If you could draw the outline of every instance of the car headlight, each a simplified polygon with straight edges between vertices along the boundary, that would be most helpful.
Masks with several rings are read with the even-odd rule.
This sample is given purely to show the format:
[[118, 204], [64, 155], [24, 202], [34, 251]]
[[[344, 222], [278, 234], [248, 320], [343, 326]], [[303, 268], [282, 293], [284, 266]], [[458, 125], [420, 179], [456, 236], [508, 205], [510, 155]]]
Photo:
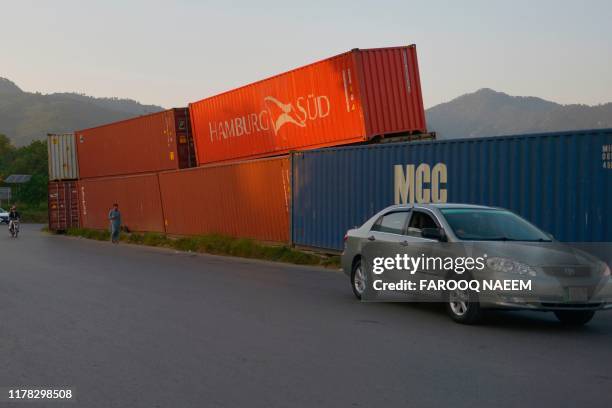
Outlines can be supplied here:
[[504, 273], [508, 273], [522, 275], [526, 275], [530, 276], [535, 277], [537, 274], [536, 270], [530, 266], [507, 258], [494, 257], [487, 259], [487, 264], [488, 268], [494, 271]]

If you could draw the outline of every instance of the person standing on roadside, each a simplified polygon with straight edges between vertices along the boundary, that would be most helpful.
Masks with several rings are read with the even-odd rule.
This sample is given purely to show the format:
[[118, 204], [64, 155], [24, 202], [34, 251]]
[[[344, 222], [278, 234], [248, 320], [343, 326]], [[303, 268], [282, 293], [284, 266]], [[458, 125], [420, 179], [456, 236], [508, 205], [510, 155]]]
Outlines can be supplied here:
[[110, 225], [111, 241], [113, 243], [118, 243], [119, 239], [121, 223], [121, 214], [119, 210], [119, 207], [117, 203], [115, 203], [112, 208], [109, 212], [108, 217], [110, 221]]

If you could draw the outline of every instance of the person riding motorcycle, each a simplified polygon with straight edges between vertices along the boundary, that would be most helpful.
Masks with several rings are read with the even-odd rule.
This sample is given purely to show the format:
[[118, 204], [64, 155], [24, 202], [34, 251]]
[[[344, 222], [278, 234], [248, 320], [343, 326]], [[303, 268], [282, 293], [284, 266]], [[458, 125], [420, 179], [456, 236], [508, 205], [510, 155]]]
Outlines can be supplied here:
[[20, 213], [17, 211], [16, 206], [12, 206], [10, 209], [8, 216], [9, 222], [9, 231], [13, 231], [14, 226], [14, 222], [20, 222]]

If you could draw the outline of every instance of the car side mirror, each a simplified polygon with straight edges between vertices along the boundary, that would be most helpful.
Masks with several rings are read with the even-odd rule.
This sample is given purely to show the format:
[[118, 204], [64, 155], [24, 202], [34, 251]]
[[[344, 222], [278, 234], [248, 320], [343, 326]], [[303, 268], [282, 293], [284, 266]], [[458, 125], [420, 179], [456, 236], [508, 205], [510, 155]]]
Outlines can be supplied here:
[[447, 238], [443, 230], [439, 228], [423, 228], [421, 231], [421, 235], [423, 238], [432, 239], [439, 241], [446, 242]]

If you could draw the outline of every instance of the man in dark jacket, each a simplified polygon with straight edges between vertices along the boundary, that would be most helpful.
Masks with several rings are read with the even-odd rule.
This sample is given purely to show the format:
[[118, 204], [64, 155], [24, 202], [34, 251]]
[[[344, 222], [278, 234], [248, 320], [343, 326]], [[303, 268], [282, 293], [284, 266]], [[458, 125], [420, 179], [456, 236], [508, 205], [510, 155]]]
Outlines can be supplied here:
[[19, 222], [20, 220], [20, 213], [17, 211], [16, 206], [13, 205], [10, 209], [8, 216], [9, 224], [9, 231], [13, 232], [14, 224], [12, 224], [16, 221]]
[[20, 219], [20, 213], [17, 211], [16, 206], [13, 205], [10, 209], [9, 214], [9, 221], [19, 221]]

